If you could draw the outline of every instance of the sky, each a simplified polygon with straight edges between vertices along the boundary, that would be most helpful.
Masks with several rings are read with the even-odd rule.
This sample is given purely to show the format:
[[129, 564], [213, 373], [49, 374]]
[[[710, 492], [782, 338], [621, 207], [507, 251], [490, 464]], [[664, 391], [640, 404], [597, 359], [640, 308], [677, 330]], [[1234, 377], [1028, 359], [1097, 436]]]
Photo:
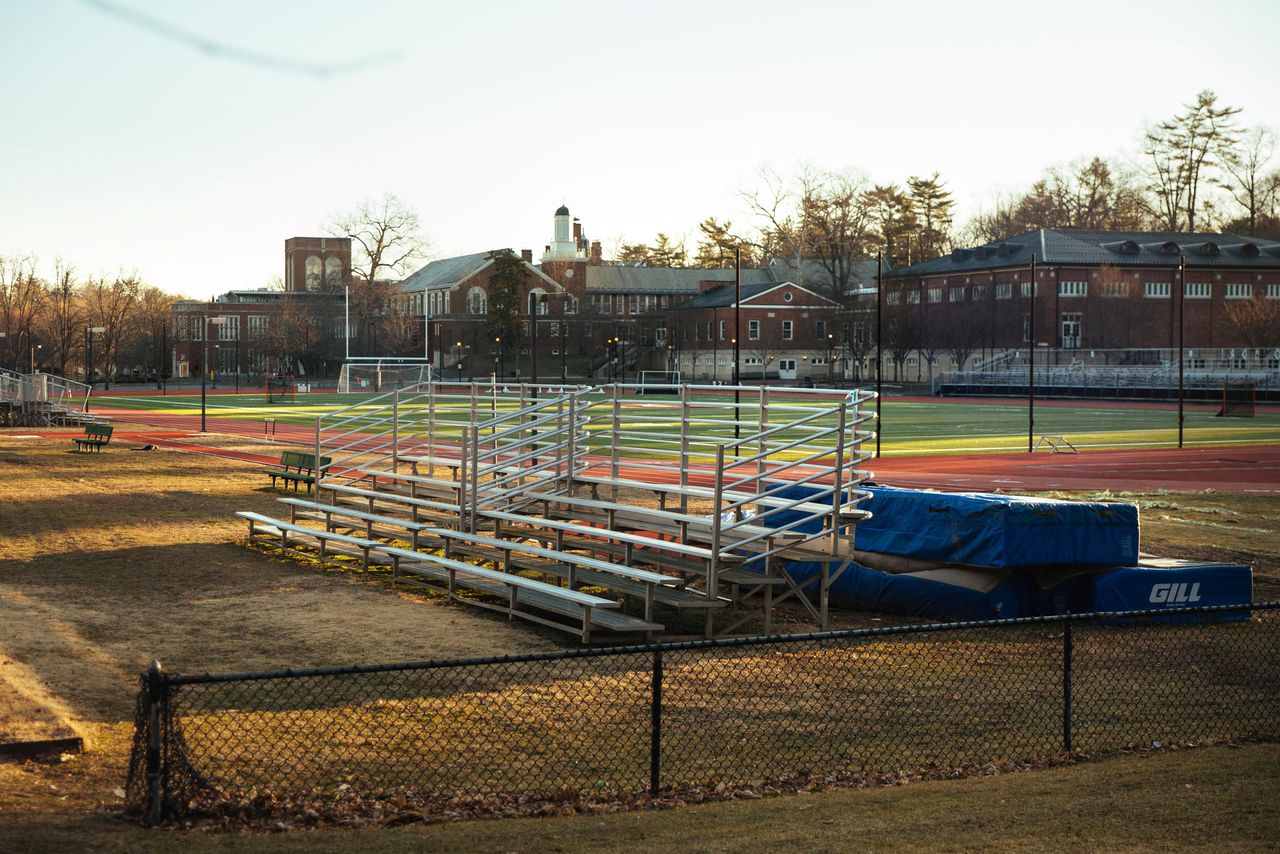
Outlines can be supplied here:
[[[939, 172], [957, 200], [961, 219], [1035, 179], [1046, 166], [1095, 155], [1136, 159], [1143, 126], [1170, 116], [1205, 87], [1243, 110], [1242, 123], [1280, 127], [1280, 4], [1277, 0], [1008, 2], [700, 2], [442, 2], [438, 0], [0, 0], [0, 256], [35, 256], [45, 271], [59, 257], [85, 275], [135, 272], [166, 291], [195, 298], [264, 285], [283, 272], [283, 240], [294, 235], [322, 235], [332, 217], [391, 191], [416, 208], [435, 258], [505, 247], [541, 249], [552, 238], [552, 213], [563, 202], [604, 245], [650, 240], [659, 231], [696, 243], [697, 223], [709, 216], [750, 225], [741, 191], [756, 187], [762, 166], [787, 174], [802, 166], [855, 171], [878, 183]], [[131, 12], [172, 30], [137, 23]]]

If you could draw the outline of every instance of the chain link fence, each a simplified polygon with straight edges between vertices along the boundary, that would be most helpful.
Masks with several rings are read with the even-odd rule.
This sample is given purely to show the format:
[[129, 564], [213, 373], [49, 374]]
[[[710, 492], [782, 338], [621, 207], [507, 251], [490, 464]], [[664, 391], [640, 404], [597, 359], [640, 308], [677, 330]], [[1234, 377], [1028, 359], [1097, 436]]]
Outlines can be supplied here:
[[153, 668], [143, 675], [127, 789], [130, 806], [149, 822], [261, 799], [317, 805], [338, 797], [419, 799], [564, 797], [582, 793], [644, 795], [690, 786], [738, 786], [817, 775], [903, 773], [1050, 757], [1060, 752], [1280, 738], [1280, 603], [1131, 615], [1097, 614], [585, 650], [484, 659], [185, 677]]

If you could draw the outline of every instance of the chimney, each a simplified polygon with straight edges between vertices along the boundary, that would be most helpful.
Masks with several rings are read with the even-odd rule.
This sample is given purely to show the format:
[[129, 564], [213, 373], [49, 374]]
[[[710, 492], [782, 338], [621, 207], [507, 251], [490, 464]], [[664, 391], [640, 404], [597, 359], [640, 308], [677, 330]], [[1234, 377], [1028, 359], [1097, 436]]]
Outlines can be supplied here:
[[600, 241], [591, 241], [590, 248], [589, 264], [593, 266], [599, 266], [603, 264], [602, 255], [602, 246]]
[[523, 261], [528, 263], [532, 263], [533, 259], [533, 249], [522, 249], [520, 253]]
[[576, 217], [573, 221], [573, 237], [576, 243], [582, 239], [582, 226], [580, 221]]

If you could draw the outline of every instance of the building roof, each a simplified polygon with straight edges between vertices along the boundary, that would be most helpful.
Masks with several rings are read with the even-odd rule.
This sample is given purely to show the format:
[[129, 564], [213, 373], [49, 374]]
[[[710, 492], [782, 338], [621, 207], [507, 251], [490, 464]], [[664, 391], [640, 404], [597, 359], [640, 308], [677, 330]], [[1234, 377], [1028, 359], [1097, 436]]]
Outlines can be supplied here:
[[1040, 229], [979, 247], [955, 250], [952, 254], [896, 270], [891, 275], [895, 277], [936, 275], [1028, 266], [1033, 253], [1038, 264], [1054, 266], [1075, 266], [1176, 267], [1181, 256], [1185, 256], [1188, 267], [1236, 267], [1280, 270], [1280, 242], [1227, 234], [1150, 231], [1113, 231], [1078, 229]]
[[[830, 286], [832, 277], [820, 261], [810, 258], [804, 258], [799, 261], [775, 255], [768, 263], [768, 270], [776, 280], [792, 282], [808, 288]], [[847, 296], [865, 285], [874, 285], [876, 278], [876, 260], [854, 260], [850, 264], [850, 274], [846, 289]], [[883, 271], [888, 272], [887, 263]]]
[[495, 249], [482, 252], [436, 260], [425, 265], [401, 282], [401, 290], [414, 291], [441, 288], [457, 284], [492, 263], [489, 257]]
[[[735, 279], [735, 270], [722, 268], [674, 268], [620, 265], [586, 266], [586, 288], [588, 292], [634, 292], [688, 296], [696, 295], [701, 289], [702, 283], [710, 281], [732, 283]], [[741, 271], [744, 287], [748, 283], [773, 282], [774, 278], [767, 269], [745, 268]]]
[[[735, 288], [732, 282], [708, 290], [678, 304], [679, 309], [707, 309], [731, 307], [735, 301]], [[749, 284], [744, 281], [741, 290], [741, 295], [743, 303], [785, 283], [776, 281], [758, 282]]]
[[562, 204], [555, 212], [555, 216], [568, 216], [570, 212], [566, 205]]

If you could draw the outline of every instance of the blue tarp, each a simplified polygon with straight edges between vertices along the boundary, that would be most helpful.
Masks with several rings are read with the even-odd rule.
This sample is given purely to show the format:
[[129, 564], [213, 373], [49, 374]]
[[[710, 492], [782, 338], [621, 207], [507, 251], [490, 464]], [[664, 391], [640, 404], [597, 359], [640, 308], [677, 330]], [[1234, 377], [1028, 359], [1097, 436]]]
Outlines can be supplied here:
[[[1219, 605], [1244, 604], [1252, 601], [1252, 571], [1249, 566], [1156, 558], [1145, 559], [1134, 566], [1112, 568], [1091, 576], [1091, 594], [1090, 609], [1100, 611], [1125, 611]], [[1222, 619], [1247, 620], [1250, 613], [1243, 611], [1226, 616]], [[1193, 615], [1185, 618], [1192, 621], [1200, 619]]]
[[871, 498], [859, 506], [872, 512], [872, 519], [856, 524], [855, 545], [856, 549], [975, 566], [1006, 568], [1057, 565], [1125, 566], [1138, 561], [1138, 508], [1131, 504], [1107, 502], [1080, 502], [977, 493], [936, 493], [886, 487], [868, 487]]

